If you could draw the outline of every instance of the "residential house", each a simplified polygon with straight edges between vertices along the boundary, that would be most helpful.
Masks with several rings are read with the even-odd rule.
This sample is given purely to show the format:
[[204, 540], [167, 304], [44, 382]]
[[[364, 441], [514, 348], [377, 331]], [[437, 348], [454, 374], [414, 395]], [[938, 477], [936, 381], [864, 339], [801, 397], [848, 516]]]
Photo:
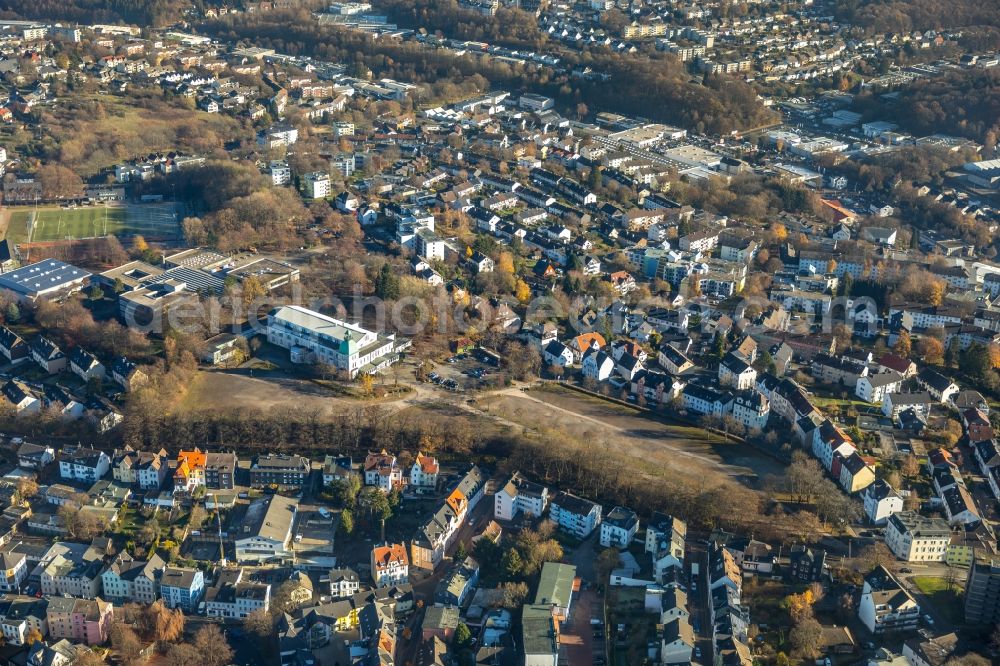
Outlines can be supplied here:
[[136, 451], [127, 445], [123, 450], [115, 450], [112, 459], [112, 475], [114, 480], [127, 485], [136, 485], [142, 490], [157, 490], [161, 488], [166, 479], [169, 472], [168, 456], [165, 450], [161, 449], [154, 453]]
[[49, 374], [56, 374], [66, 369], [68, 361], [65, 355], [55, 343], [42, 336], [37, 336], [29, 345], [32, 360], [40, 366], [43, 370]]
[[[18, 646], [27, 644], [30, 635], [36, 632], [44, 638], [48, 636], [47, 612], [48, 600], [14, 594], [8, 594], [0, 599], [0, 627], [4, 641], [9, 645]], [[29, 657], [28, 662], [29, 666], [38, 666]], [[32, 647], [44, 643], [44, 641], [35, 641]]]
[[793, 579], [803, 582], [818, 582], [824, 577], [826, 553], [823, 549], [814, 550], [805, 546], [793, 545], [789, 557], [789, 574]]
[[174, 489], [190, 492], [201, 486], [211, 489], [234, 489], [236, 458], [235, 453], [215, 452], [203, 452], [197, 447], [189, 451], [181, 450], [178, 455], [174, 476]]
[[903, 378], [900, 374], [893, 371], [859, 377], [856, 385], [855, 393], [859, 398], [873, 404], [881, 403], [887, 393], [898, 391], [902, 383]]
[[890, 516], [903, 510], [903, 500], [889, 484], [883, 479], [878, 479], [866, 488], [862, 495], [865, 514], [871, 523], [877, 525], [884, 525]]
[[921, 387], [925, 389], [938, 403], [948, 403], [954, 395], [958, 393], [960, 389], [958, 385], [945, 376], [930, 367], [923, 367], [917, 375], [917, 380]]
[[167, 564], [154, 552], [148, 560], [136, 560], [127, 553], [123, 552], [118, 554], [101, 576], [103, 596], [110, 601], [121, 604], [129, 602], [151, 605], [159, 597], [160, 578]]
[[584, 356], [591, 350], [604, 348], [607, 344], [602, 334], [595, 332], [581, 334], [573, 338], [567, 345], [573, 353], [574, 358], [574, 362], [578, 363], [582, 361]]
[[140, 367], [123, 356], [117, 359], [112, 366], [112, 378], [128, 392], [133, 391], [140, 386], [144, 385], [148, 380], [148, 376]]
[[909, 393], [890, 392], [885, 394], [882, 401], [882, 414], [896, 422], [903, 411], [912, 410], [925, 418], [930, 414], [931, 406], [934, 402], [929, 393], [924, 391]]
[[824, 353], [814, 355], [810, 366], [812, 376], [818, 381], [828, 384], [834, 384], [846, 386], [853, 388], [857, 386], [859, 379], [868, 375], [869, 371], [867, 364], [859, 360], [846, 356], [836, 356]]
[[21, 337], [5, 326], [0, 326], [0, 353], [15, 365], [29, 358], [31, 352], [29, 346]]
[[872, 572], [865, 576], [861, 598], [858, 608], [858, 617], [871, 633], [877, 635], [912, 631], [916, 629], [920, 615], [920, 607], [914, 599], [891, 573], [879, 564]]
[[682, 397], [684, 409], [696, 414], [709, 415], [721, 417], [732, 412], [734, 400], [733, 395], [726, 391], [720, 391], [710, 387], [691, 383], [684, 387]]
[[479, 564], [470, 557], [455, 565], [438, 584], [435, 593], [434, 601], [435, 605], [448, 606], [459, 608], [464, 607], [479, 583]]
[[892, 353], [887, 353], [880, 356], [876, 362], [879, 366], [880, 372], [897, 372], [905, 379], [913, 377], [917, 375], [917, 367], [915, 363], [909, 359]]
[[560, 529], [582, 539], [590, 535], [599, 524], [601, 520], [602, 507], [598, 504], [563, 491], [559, 491], [551, 500], [550, 519], [554, 521]]
[[405, 545], [385, 543], [374, 547], [371, 552], [370, 559], [371, 574], [373, 582], [378, 586], [396, 585], [408, 582], [409, 574], [409, 562]]
[[684, 664], [691, 663], [693, 649], [695, 645], [696, 639], [694, 632], [687, 618], [676, 618], [663, 625], [660, 643], [660, 664]]
[[658, 583], [663, 583], [666, 572], [671, 569], [682, 570], [684, 561], [686, 542], [687, 526], [685, 522], [675, 517], [655, 512], [646, 528], [645, 552], [650, 554], [652, 559], [655, 579]]
[[103, 380], [106, 376], [106, 370], [103, 364], [98, 360], [96, 356], [80, 347], [76, 347], [70, 354], [69, 365], [71, 371], [85, 381], [96, 380]]
[[338, 481], [348, 481], [355, 473], [353, 467], [353, 461], [350, 455], [338, 455], [326, 455], [322, 466], [323, 482], [323, 486], [329, 486]]
[[0, 591], [7, 593], [19, 593], [28, 573], [27, 558], [24, 553], [9, 551], [4, 552], [0, 552], [0, 566], [4, 575], [0, 579]]
[[30, 388], [23, 382], [13, 379], [4, 384], [2, 391], [5, 399], [12, 407], [16, 414], [31, 414], [40, 412], [42, 407], [42, 402]]
[[629, 547], [636, 534], [639, 524], [637, 515], [629, 509], [616, 506], [604, 516], [601, 523], [599, 544], [604, 548], [613, 547], [624, 550]]
[[64, 454], [60, 461], [60, 474], [61, 478], [72, 481], [79, 481], [93, 483], [104, 477], [108, 472], [111, 461], [107, 454], [102, 451], [91, 448], [85, 448], [81, 447], [68, 454]]
[[437, 484], [440, 469], [439, 464], [437, 459], [433, 457], [424, 455], [419, 451], [410, 470], [410, 486], [418, 488], [435, 488]]
[[582, 375], [600, 382], [602, 382], [610, 378], [616, 368], [616, 364], [612, 357], [603, 351], [596, 349], [591, 349], [584, 353], [582, 360]]
[[723, 358], [719, 365], [718, 374], [720, 385], [733, 387], [739, 390], [745, 390], [753, 387], [757, 377], [757, 372], [745, 359], [730, 351]]
[[662, 344], [659, 349], [657, 359], [661, 367], [672, 375], [679, 375], [695, 367], [693, 362], [684, 354], [671, 344]]
[[227, 619], [244, 619], [254, 611], [267, 611], [269, 607], [271, 584], [244, 580], [244, 568], [240, 568], [219, 570], [213, 585], [205, 592], [205, 616]]
[[403, 472], [394, 455], [388, 454], [384, 448], [380, 453], [369, 452], [365, 460], [363, 467], [365, 485], [375, 486], [387, 493], [403, 485]]
[[515, 472], [507, 482], [494, 494], [494, 516], [497, 520], [512, 521], [519, 512], [535, 519], [542, 516], [547, 505], [549, 497], [547, 488], [524, 479], [519, 473]]
[[168, 608], [177, 608], [190, 613], [196, 611], [204, 593], [204, 576], [202, 571], [194, 568], [169, 566], [164, 568], [160, 577], [160, 596]]
[[360, 586], [360, 580], [358, 574], [350, 568], [333, 569], [328, 573], [331, 598], [337, 599], [349, 597], [359, 592]]
[[844, 491], [850, 494], [862, 491], [875, 481], [874, 467], [865, 460], [857, 451], [853, 451], [840, 462], [839, 482]]
[[52, 639], [65, 639], [93, 646], [106, 643], [110, 637], [110, 631], [114, 618], [113, 604], [97, 599], [77, 599], [69, 597], [53, 597], [49, 599], [46, 616], [49, 634]]
[[572, 350], [558, 341], [554, 340], [546, 345], [542, 350], [543, 362], [548, 366], [556, 366], [564, 368], [568, 367], [573, 364], [574, 356]]
[[737, 393], [733, 401], [732, 412], [733, 418], [740, 423], [749, 431], [755, 431], [762, 430], [767, 424], [770, 413], [770, 405], [768, 399], [756, 389], [749, 389]]
[[300, 489], [304, 487], [311, 474], [311, 465], [308, 459], [300, 455], [270, 453], [258, 456], [254, 459], [250, 468], [250, 484], [252, 488], [276, 487], [280, 489]]
[[33, 444], [26, 442], [18, 446], [18, 465], [22, 468], [32, 470], [41, 470], [50, 464], [55, 461], [55, 450], [50, 446]]
[[942, 519], [924, 517], [912, 511], [902, 511], [889, 516], [884, 533], [885, 543], [898, 559], [909, 562], [944, 562], [951, 535], [948, 523]]

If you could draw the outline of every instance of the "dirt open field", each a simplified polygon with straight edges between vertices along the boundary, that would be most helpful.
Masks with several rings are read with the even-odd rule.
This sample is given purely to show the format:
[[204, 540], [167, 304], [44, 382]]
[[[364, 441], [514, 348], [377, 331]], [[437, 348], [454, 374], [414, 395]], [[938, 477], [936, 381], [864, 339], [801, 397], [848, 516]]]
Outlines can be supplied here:
[[588, 441], [607, 450], [609, 454], [619, 459], [630, 458], [645, 471], [662, 474], [666, 470], [675, 470], [687, 476], [701, 476], [707, 480], [725, 475], [751, 485], [764, 476], [784, 472], [784, 465], [746, 445], [728, 441], [698, 428], [667, 424], [649, 417], [635, 410], [559, 387], [553, 386], [521, 393], [511, 391], [484, 398], [477, 403], [487, 413], [532, 429], [540, 427], [562, 431], [581, 441]]
[[221, 371], [202, 371], [197, 374], [178, 409], [188, 411], [215, 410], [221, 411], [243, 409], [250, 407], [266, 410], [275, 408], [316, 409], [326, 416], [344, 412], [351, 406], [356, 406], [359, 401], [338, 398], [329, 390], [310, 381], [273, 374], [264, 377]]

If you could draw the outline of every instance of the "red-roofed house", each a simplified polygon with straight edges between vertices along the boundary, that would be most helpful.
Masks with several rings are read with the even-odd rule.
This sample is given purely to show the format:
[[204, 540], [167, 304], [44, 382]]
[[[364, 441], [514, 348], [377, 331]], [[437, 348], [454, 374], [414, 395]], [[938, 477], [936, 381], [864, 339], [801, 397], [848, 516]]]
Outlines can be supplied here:
[[427, 487], [432, 488], [436, 486], [439, 472], [439, 464], [436, 458], [425, 456], [422, 453], [418, 452], [410, 472], [410, 485], [418, 487]]
[[390, 544], [386, 543], [372, 548], [370, 564], [372, 579], [377, 586], [382, 586], [402, 584], [408, 582], [408, 573], [409, 563], [405, 544]]
[[881, 368], [897, 372], [905, 378], [914, 377], [917, 373], [917, 366], [913, 361], [895, 354], [887, 353], [880, 357], [877, 362]]

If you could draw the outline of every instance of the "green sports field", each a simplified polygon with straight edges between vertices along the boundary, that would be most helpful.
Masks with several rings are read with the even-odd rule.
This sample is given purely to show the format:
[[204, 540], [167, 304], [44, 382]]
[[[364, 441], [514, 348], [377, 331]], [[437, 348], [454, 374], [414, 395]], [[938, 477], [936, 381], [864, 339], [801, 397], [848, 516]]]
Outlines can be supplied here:
[[143, 235], [155, 238], [172, 238], [180, 236], [180, 216], [173, 204], [140, 204], [142, 205], [95, 206], [71, 208], [53, 207], [37, 208], [11, 208], [6, 210], [8, 223], [5, 237], [15, 243], [56, 241], [100, 237], [110, 234], [117, 236]]

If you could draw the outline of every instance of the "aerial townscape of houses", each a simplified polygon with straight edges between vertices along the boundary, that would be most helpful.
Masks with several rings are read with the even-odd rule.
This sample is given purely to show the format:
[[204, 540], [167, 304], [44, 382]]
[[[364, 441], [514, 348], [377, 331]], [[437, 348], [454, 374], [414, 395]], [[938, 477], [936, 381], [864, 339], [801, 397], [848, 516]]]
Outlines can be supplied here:
[[[0, 19], [0, 171], [6, 236], [0, 243], [0, 663], [27, 666], [183, 662], [179, 645], [217, 638], [230, 663], [450, 666], [856, 664], [926, 666], [997, 661], [989, 631], [1000, 624], [1000, 436], [1000, 262], [996, 261], [1000, 178], [995, 131], [907, 121], [889, 112], [906, 92], [958, 76], [995, 77], [999, 55], [958, 29], [865, 30], [809, 1], [736, 8], [707, 4], [458, 0], [462, 26], [526, 19], [540, 37], [517, 46], [405, 26], [399, 9], [356, 1], [304, 8], [292, 0], [196, 3], [171, 28]], [[586, 105], [623, 75], [602, 58], [646, 56], [715, 92], [729, 82], [745, 93], [776, 119], [750, 131], [706, 132], [712, 121], [650, 109], [641, 116]], [[350, 63], [322, 59], [341, 48], [258, 40], [248, 26], [295, 10], [311, 29], [380, 49], [378, 72], [366, 50]], [[82, 110], [117, 126], [81, 149], [64, 112]], [[135, 608], [188, 622], [171, 639], [157, 638]], [[449, 80], [431, 82], [399, 61], [396, 53], [433, 61]], [[687, 478], [710, 463], [749, 496]], [[583, 455], [560, 458], [563, 435], [600, 459], [591, 480]], [[343, 448], [313, 445], [327, 429], [350, 433]], [[225, 418], [261, 430], [226, 436]], [[393, 439], [388, 422], [406, 423], [417, 435]], [[301, 419], [285, 434], [272, 423], [291, 413]], [[184, 415], [218, 411], [213, 427]], [[518, 441], [544, 440], [531, 454]]]

